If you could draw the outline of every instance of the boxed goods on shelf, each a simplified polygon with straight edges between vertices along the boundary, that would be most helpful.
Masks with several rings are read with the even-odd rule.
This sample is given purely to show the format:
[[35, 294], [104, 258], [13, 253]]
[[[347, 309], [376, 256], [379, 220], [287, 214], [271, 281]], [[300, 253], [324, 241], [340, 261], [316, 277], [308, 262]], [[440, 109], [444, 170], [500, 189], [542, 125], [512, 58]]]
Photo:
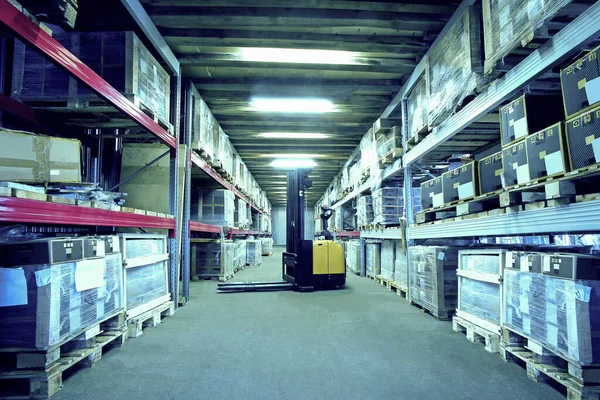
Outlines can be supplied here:
[[53, 264], [65, 262], [74, 262], [84, 259], [83, 246], [83, 239], [79, 238], [43, 238], [41, 239], [18, 241], [9, 241], [0, 244], [0, 265], [5, 267], [38, 264]]
[[20, 0], [19, 3], [34, 15], [38, 16], [43, 20], [53, 23], [58, 23], [66, 29], [74, 29], [78, 10], [78, 0], [56, 0], [50, 1], [28, 0]]
[[402, 288], [402, 289], [407, 290], [408, 286], [408, 267], [407, 250], [404, 241], [396, 240], [394, 267], [394, 282]]
[[481, 80], [482, 74], [480, 47], [480, 25], [479, 16], [474, 7], [467, 7], [463, 14], [437, 43], [430, 49], [428, 61], [429, 77], [429, 97], [427, 105], [427, 124], [429, 128], [437, 127], [449, 117], [463, 101], [466, 97], [474, 93]]
[[191, 206], [191, 218], [205, 223], [227, 227], [234, 227], [235, 201], [235, 195], [231, 191], [224, 189], [217, 189], [215, 190], [198, 190], [192, 191]]
[[360, 153], [360, 165], [361, 174], [365, 174], [367, 170], [378, 165], [378, 159], [376, 154], [374, 137], [372, 129], [368, 129], [370, 130], [365, 134], [361, 140], [359, 145]]
[[219, 129], [219, 142], [218, 153], [216, 156], [216, 163], [220, 163], [221, 167], [228, 175], [232, 176], [233, 168], [233, 148], [230, 141], [228, 137], [220, 127]]
[[234, 241], [233, 252], [234, 253], [233, 260], [233, 265], [234, 273], [238, 268], [241, 269], [245, 268], [247, 260], [247, 245], [245, 240]]
[[207, 105], [194, 88], [192, 91], [195, 99], [192, 132], [192, 137], [191, 146], [193, 150], [197, 150], [207, 159], [212, 160], [214, 156], [214, 130], [216, 125], [216, 121], [212, 113]]
[[4, 323], [0, 325], [0, 347], [19, 347], [45, 349], [58, 345], [76, 336], [90, 327], [123, 310], [123, 275], [121, 255], [117, 253], [101, 257], [69, 262], [32, 264], [0, 269], [0, 276], [3, 283], [3, 294], [0, 306], [0, 318]]
[[373, 223], [384, 225], [399, 225], [399, 219], [404, 216], [404, 204], [403, 187], [383, 187], [372, 192]]
[[395, 245], [394, 241], [390, 240], [383, 240], [381, 247], [381, 256], [380, 260], [381, 264], [381, 271], [380, 275], [385, 279], [390, 280], [390, 281], [394, 279], [395, 267]]
[[500, 109], [501, 142], [503, 147], [507, 146], [545, 128], [562, 120], [562, 103], [559, 96], [542, 96], [536, 95], [524, 94]]
[[447, 172], [442, 175], [442, 183], [443, 201], [445, 205], [459, 200], [468, 200], [478, 195], [478, 181], [476, 175], [477, 170], [474, 160], [453, 170]]
[[361, 227], [373, 223], [374, 216], [373, 211], [372, 196], [365, 195], [358, 198], [357, 209], [357, 223], [359, 227]]
[[349, 183], [350, 185], [355, 187], [356, 188], [358, 187], [361, 179], [361, 173], [360, 164], [356, 163], [350, 167], [349, 172]]
[[505, 327], [527, 338], [537, 342], [546, 348], [570, 361], [583, 365], [598, 363], [600, 359], [600, 338], [596, 334], [600, 312], [600, 281], [562, 279], [542, 274], [506, 269], [504, 273], [504, 323]]
[[261, 247], [262, 241], [259, 239], [255, 240], [246, 240], [246, 265], [249, 265], [251, 267], [257, 267], [262, 265], [262, 249]]
[[[393, 150], [402, 148], [402, 136], [400, 127], [394, 127], [389, 130], [385, 132], [376, 135], [376, 152], [378, 159], [382, 158], [387, 153]], [[396, 156], [400, 156], [402, 154], [399, 150]]]
[[[230, 241], [218, 240], [191, 239], [191, 274], [194, 279], [209, 277], [228, 277], [234, 274], [234, 260], [236, 251], [239, 246], [246, 248], [245, 241], [240, 241], [241, 245]], [[245, 264], [246, 257], [244, 253], [243, 262]]]
[[503, 270], [506, 264], [506, 250], [477, 249], [473, 250], [459, 250], [459, 263], [457, 274], [459, 278], [458, 285], [458, 304], [456, 314], [457, 316], [493, 333], [500, 334], [502, 309], [502, 278]]
[[381, 274], [381, 243], [379, 242], [367, 241], [365, 248], [366, 270], [367, 275], [373, 277], [377, 275]]
[[120, 245], [122, 252], [123, 264], [125, 268], [125, 293], [127, 317], [131, 318], [171, 299], [168, 287], [168, 262], [169, 256], [167, 252], [166, 236], [151, 234], [124, 234], [119, 234], [121, 241]]
[[571, 279], [600, 280], [600, 257], [582, 254], [552, 253], [552, 254], [542, 254], [542, 270], [543, 274], [562, 278]]
[[502, 151], [501, 151], [480, 159], [478, 163], [479, 193], [483, 195], [489, 193], [502, 189], [502, 176], [503, 172], [502, 157]]
[[413, 246], [408, 248], [409, 258], [409, 288], [412, 302], [417, 304], [429, 311], [438, 319], [447, 319], [453, 314], [457, 304], [458, 285], [456, 272], [458, 265], [458, 249], [449, 247], [417, 246]]
[[269, 226], [270, 218], [264, 214], [260, 214], [259, 219], [259, 230], [262, 232], [269, 232], [270, 227]]
[[235, 199], [235, 204], [234, 221], [233, 226], [238, 228], [247, 229], [250, 224], [250, 213], [251, 213], [250, 209], [247, 205], [247, 203], [240, 199]]
[[373, 134], [376, 135], [384, 133], [387, 131], [392, 129], [396, 124], [400, 123], [400, 121], [386, 118], [378, 118], [373, 124]]
[[[71, 32], [71, 33], [54, 33], [52, 37], [60, 43], [118, 91], [127, 96], [136, 104], [149, 109], [165, 121], [169, 122], [170, 102], [170, 76], [143, 44], [134, 32]], [[102, 100], [86, 86], [70, 76], [31, 47], [17, 42], [13, 66], [12, 96], [28, 104], [62, 104], [68, 107], [88, 107], [90, 102], [102, 102]]]
[[567, 122], [567, 142], [571, 169], [577, 169], [595, 165], [600, 163], [600, 106], [568, 121]]
[[67, 139], [38, 135], [31, 133], [0, 128], [0, 139], [2, 145], [0, 149], [0, 181], [24, 182], [31, 183], [62, 182], [81, 182], [81, 162], [80, 158], [81, 144], [80, 140]]
[[347, 269], [356, 274], [360, 274], [361, 267], [360, 266], [360, 240], [350, 240], [346, 242], [345, 250], [345, 254], [346, 264]]
[[273, 239], [271, 238], [262, 238], [261, 241], [261, 245], [262, 255], [264, 256], [268, 256], [272, 255], [273, 251]]
[[563, 122], [551, 126], [531, 135], [526, 138], [526, 147], [530, 178], [535, 179], [560, 175], [568, 171], [566, 161], [566, 152], [564, 148], [564, 143]]
[[528, 158], [525, 141], [521, 141], [510, 146], [504, 149], [502, 153], [503, 169], [503, 187], [507, 188], [515, 185], [527, 183], [531, 180], [528, 163]]
[[517, 48], [526, 44], [534, 38], [534, 32], [555, 16], [562, 9], [573, 0], [545, 0], [541, 2], [537, 0], [519, 0], [507, 2], [500, 0], [483, 0], [484, 37], [485, 53], [485, 70], [486, 74], [492, 73], [496, 65]]
[[417, 82], [408, 97], [407, 101], [408, 123], [408, 138], [411, 138], [428, 130], [428, 126], [427, 122], [428, 112], [429, 86], [429, 78], [428, 69], [425, 72]]
[[564, 104], [564, 111], [567, 119], [572, 118], [593, 107], [597, 107], [600, 100], [600, 65], [598, 59], [598, 54], [600, 47], [599, 47], [587, 53], [570, 65], [561, 70], [560, 74], [562, 91]]
[[429, 209], [442, 206], [444, 202], [442, 178], [441, 176], [425, 182], [420, 185], [421, 193], [421, 205], [423, 210]]

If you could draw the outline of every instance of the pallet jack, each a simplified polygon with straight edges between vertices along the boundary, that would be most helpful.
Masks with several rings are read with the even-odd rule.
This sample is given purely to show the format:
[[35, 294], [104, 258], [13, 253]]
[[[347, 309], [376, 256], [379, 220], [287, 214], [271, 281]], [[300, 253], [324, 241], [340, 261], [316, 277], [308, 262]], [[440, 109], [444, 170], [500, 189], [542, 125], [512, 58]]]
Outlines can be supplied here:
[[308, 177], [310, 170], [302, 169], [297, 169], [287, 173], [287, 208], [286, 251], [282, 256], [282, 281], [270, 282], [244, 282], [222, 283], [218, 284], [218, 290], [224, 292], [275, 291], [291, 290], [302, 291], [312, 291], [316, 289], [328, 289], [341, 288], [345, 285], [346, 275], [343, 249], [341, 245], [333, 241], [333, 236], [328, 229], [328, 221], [332, 214], [332, 209], [328, 206], [323, 206], [320, 216], [323, 222], [323, 231], [316, 235], [324, 239], [312, 241], [304, 239], [305, 201], [305, 193], [312, 185], [312, 181]]

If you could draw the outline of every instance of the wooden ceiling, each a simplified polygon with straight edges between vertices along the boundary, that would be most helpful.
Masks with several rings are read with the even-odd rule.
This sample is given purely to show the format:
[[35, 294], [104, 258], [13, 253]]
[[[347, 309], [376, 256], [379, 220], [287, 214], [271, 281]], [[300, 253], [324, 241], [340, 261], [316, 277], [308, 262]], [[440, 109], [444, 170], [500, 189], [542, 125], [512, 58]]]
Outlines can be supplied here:
[[[459, 2], [440, 0], [411, 1], [285, 0], [140, 0], [182, 65], [184, 76], [191, 78], [259, 184], [266, 191], [273, 206], [285, 204], [285, 192], [284, 172], [270, 168], [268, 154], [294, 153], [315, 154], [318, 166], [311, 175], [314, 185], [309, 194], [308, 203], [313, 204], [322, 194], [371, 125], [381, 114], [453, 13]], [[351, 65], [246, 61], [240, 54], [240, 48], [266, 48], [338, 50], [356, 52]], [[319, 114], [290, 114], [258, 112], [247, 110], [252, 97], [305, 97], [330, 99], [339, 112]], [[330, 139], [267, 139], [259, 137], [260, 132], [317, 132], [331, 135]]]

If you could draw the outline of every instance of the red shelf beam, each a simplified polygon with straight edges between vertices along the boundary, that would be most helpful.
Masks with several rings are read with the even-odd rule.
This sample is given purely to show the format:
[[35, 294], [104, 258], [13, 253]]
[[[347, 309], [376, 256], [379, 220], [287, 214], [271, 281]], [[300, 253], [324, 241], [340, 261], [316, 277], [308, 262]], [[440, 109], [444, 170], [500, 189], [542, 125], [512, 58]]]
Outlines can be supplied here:
[[84, 83], [106, 101], [153, 134], [172, 148], [176, 148], [178, 140], [130, 101], [87, 66], [28, 18], [7, 0], [0, 0], [0, 21], [31, 46], [46, 56], [73, 76]]
[[129, 227], [167, 229], [175, 230], [175, 219], [144, 215], [71, 205], [60, 204], [42, 201], [0, 196], [0, 221], [39, 224], [66, 225], [101, 226]]
[[245, 202], [258, 212], [262, 214], [264, 212], [256, 206], [244, 195], [233, 185], [222, 177], [209, 165], [199, 156], [193, 151], [191, 151], [191, 161], [193, 165], [195, 165], [201, 169], [208, 175], [212, 178], [224, 188], [232, 191], [235, 195], [237, 197]]
[[214, 233], [221, 233], [222, 231], [222, 227], [214, 225], [206, 224], [201, 222], [193, 221], [189, 220], [190, 228], [190, 232]]
[[345, 231], [343, 232], [335, 232], [334, 235], [338, 235], [341, 237], [360, 237], [360, 231]]

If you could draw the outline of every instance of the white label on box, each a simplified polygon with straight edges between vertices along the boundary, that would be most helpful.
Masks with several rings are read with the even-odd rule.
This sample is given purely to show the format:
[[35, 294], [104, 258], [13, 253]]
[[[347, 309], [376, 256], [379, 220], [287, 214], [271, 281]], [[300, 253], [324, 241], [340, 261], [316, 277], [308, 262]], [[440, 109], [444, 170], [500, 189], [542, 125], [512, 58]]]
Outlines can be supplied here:
[[600, 162], [600, 138], [597, 138], [592, 141], [592, 146], [595, 159], [596, 163]]
[[433, 194], [432, 201], [433, 207], [443, 206], [443, 193]]
[[526, 294], [521, 294], [520, 296], [520, 300], [519, 311], [523, 314], [529, 314], [529, 302], [528, 295]]
[[474, 196], [473, 182], [470, 182], [459, 185], [458, 190], [459, 199], [463, 199], [468, 198]]
[[547, 155], [544, 157], [545, 167], [548, 175], [552, 175], [566, 171], [565, 170], [563, 160], [562, 153], [561, 151], [557, 151]]
[[546, 318], [547, 322], [556, 324], [558, 322], [557, 313], [557, 306], [556, 304], [551, 302], [547, 302], [546, 305]]
[[439, 251], [438, 258], [439, 260], [443, 261], [445, 258], [445, 253], [441, 251], [440, 253]]
[[546, 336], [547, 342], [551, 345], [555, 347], [558, 347], [558, 327], [555, 326], [551, 324], [547, 324], [546, 327]]
[[76, 263], [75, 278], [75, 286], [77, 291], [79, 292], [102, 286], [104, 279], [105, 261], [101, 258], [97, 259], [80, 261]]
[[27, 292], [27, 284], [23, 268], [0, 268], [0, 307], [23, 305], [28, 305]]
[[50, 171], [49, 171], [51, 176], [59, 176], [61, 174], [61, 170], [57, 169], [50, 169]]
[[551, 270], [550, 257], [546, 255], [542, 256], [542, 271], [545, 272], [550, 272]]
[[523, 117], [523, 118], [520, 119], [514, 122], [513, 128], [514, 132], [515, 138], [519, 138], [524, 137], [528, 135], [528, 128], [527, 119]]
[[526, 165], [518, 166], [516, 170], [517, 174], [517, 181], [519, 184], [526, 183], [530, 181], [530, 176], [528, 164], [524, 164]]
[[600, 76], [589, 81], [587, 81], [585, 86], [588, 103], [591, 105], [600, 101]]
[[46, 268], [46, 269], [35, 271], [36, 285], [39, 287], [44, 286], [50, 283], [51, 282], [51, 278], [52, 272], [51, 268]]
[[531, 334], [531, 320], [529, 316], [527, 315], [523, 315], [523, 331], [527, 334]]

